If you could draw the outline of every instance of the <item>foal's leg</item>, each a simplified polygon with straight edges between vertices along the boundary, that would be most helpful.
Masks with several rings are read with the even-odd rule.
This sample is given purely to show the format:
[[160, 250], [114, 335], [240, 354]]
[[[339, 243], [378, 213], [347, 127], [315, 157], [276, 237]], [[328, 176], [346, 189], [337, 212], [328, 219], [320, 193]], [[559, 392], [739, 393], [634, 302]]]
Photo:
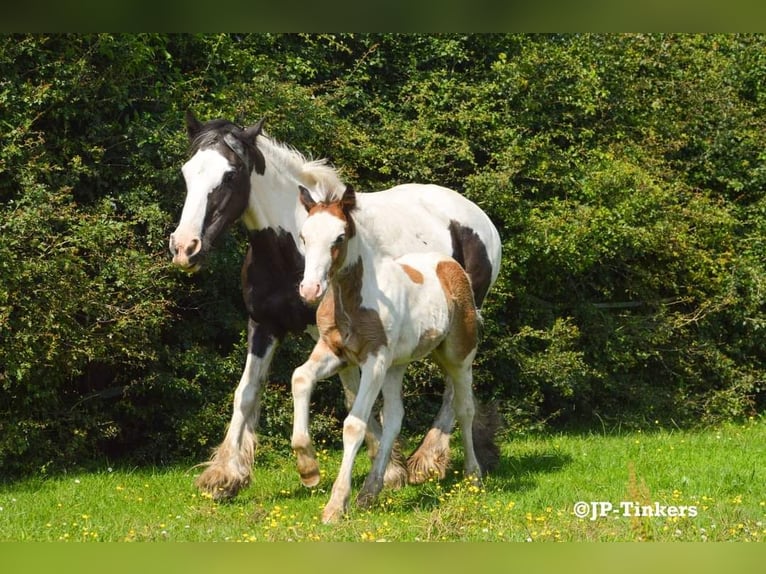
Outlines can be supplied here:
[[297, 465], [301, 480], [306, 487], [315, 487], [320, 479], [320, 475], [315, 451], [309, 433], [309, 409], [310, 397], [314, 386], [317, 381], [335, 374], [344, 364], [343, 360], [333, 353], [329, 347], [320, 339], [316, 344], [308, 360], [294, 371], [291, 382], [294, 407], [294, 423], [291, 444], [297, 458]]
[[[396, 489], [404, 486], [408, 480], [406, 461], [396, 440], [386, 469], [383, 480], [386, 487]], [[358, 367], [354, 366], [340, 371], [339, 376], [343, 384], [346, 408], [350, 412], [359, 388], [360, 374]], [[370, 460], [375, 460], [379, 449], [382, 432], [381, 425], [376, 416], [374, 411], [369, 418], [365, 439]]]
[[380, 392], [389, 364], [389, 360], [385, 352], [380, 354], [368, 357], [362, 367], [360, 388], [350, 412], [344, 421], [343, 432], [343, 442], [344, 448], [342, 462], [336, 479], [333, 485], [331, 496], [322, 513], [322, 521], [326, 523], [335, 522], [343, 516], [347, 509], [350, 496], [353, 465], [354, 459], [364, 438], [369, 418], [376, 398]]
[[255, 435], [260, 413], [260, 401], [266, 376], [279, 341], [264, 327], [250, 320], [248, 326], [248, 352], [244, 370], [234, 396], [234, 402], [231, 420], [223, 442], [218, 446], [209, 462], [204, 463], [205, 469], [197, 479], [196, 484], [201, 490], [210, 494], [217, 500], [232, 498], [251, 481], [255, 442]]
[[394, 444], [400, 432], [404, 412], [402, 398], [402, 380], [407, 366], [398, 366], [389, 368], [382, 387], [383, 401], [383, 429], [379, 448], [371, 469], [357, 498], [357, 504], [361, 507], [369, 507], [376, 499], [384, 484], [384, 478]]
[[453, 382], [455, 393], [455, 408], [456, 416], [460, 425], [463, 440], [464, 454], [464, 472], [466, 477], [478, 482], [481, 477], [481, 469], [474, 450], [473, 433], [473, 423], [475, 412], [475, 406], [472, 388], [472, 369], [470, 361], [461, 365], [452, 371], [449, 377]]

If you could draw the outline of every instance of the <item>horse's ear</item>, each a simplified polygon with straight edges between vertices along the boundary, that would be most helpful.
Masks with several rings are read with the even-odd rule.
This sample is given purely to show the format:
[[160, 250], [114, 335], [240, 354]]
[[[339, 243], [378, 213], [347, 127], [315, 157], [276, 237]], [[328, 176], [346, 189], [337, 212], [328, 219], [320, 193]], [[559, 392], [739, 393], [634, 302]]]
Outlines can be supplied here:
[[257, 136], [261, 135], [263, 126], [266, 119], [264, 115], [257, 123], [252, 126], [245, 128], [243, 136], [249, 141], [254, 143]]
[[196, 118], [191, 110], [186, 110], [185, 115], [185, 121], [187, 134], [190, 140], [193, 140], [196, 136], [202, 129], [202, 123]]
[[308, 189], [302, 185], [299, 185], [299, 190], [300, 192], [299, 196], [301, 204], [303, 205], [307, 212], [314, 208], [316, 206], [316, 202], [313, 199]]
[[254, 166], [257, 173], [261, 175], [265, 174], [265, 159], [262, 153], [256, 143], [257, 136], [262, 134], [263, 125], [265, 121], [265, 117], [262, 117], [255, 125], [245, 128], [242, 135], [245, 140], [254, 151]]
[[348, 214], [356, 208], [356, 197], [354, 189], [351, 185], [347, 184], [343, 195], [341, 201], [341, 206], [344, 212], [344, 213]]

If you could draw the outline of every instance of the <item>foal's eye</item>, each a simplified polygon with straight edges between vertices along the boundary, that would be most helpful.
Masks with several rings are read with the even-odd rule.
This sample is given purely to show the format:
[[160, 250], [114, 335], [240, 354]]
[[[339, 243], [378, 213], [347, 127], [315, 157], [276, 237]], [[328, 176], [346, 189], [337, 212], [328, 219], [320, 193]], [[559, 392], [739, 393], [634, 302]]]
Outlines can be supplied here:
[[345, 239], [345, 234], [341, 234], [335, 239], [334, 244], [334, 245], [338, 245], [342, 243]]
[[224, 174], [222, 179], [223, 183], [229, 183], [234, 179], [235, 173], [234, 171], [228, 171]]

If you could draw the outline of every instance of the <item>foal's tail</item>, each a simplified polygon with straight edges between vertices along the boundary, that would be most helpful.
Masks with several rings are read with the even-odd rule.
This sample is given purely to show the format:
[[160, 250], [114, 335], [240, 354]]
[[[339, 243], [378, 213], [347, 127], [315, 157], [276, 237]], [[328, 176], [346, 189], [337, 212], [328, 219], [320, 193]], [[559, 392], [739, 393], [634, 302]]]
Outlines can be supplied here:
[[483, 474], [494, 469], [498, 465], [500, 457], [500, 449], [496, 441], [498, 433], [502, 428], [502, 419], [495, 403], [483, 404], [475, 400], [476, 409], [472, 426], [474, 450]]

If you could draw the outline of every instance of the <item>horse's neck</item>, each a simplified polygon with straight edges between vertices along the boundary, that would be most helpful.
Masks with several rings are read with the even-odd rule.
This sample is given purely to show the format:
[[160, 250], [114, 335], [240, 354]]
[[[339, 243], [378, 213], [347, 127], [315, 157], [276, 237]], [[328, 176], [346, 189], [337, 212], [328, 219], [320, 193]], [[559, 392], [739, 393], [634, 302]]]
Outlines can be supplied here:
[[251, 188], [248, 206], [242, 216], [243, 223], [250, 230], [269, 228], [283, 229], [296, 237], [305, 217], [305, 211], [300, 205], [298, 199], [298, 185], [304, 184], [299, 164], [284, 157], [289, 152], [280, 148], [265, 138], [261, 138], [258, 142], [266, 160], [265, 174], [251, 173]]
[[299, 184], [309, 188], [321, 196], [331, 196], [345, 189], [336, 171], [323, 160], [310, 161], [298, 152], [265, 136], [258, 139], [258, 145], [266, 161], [265, 173], [261, 175], [255, 172], [251, 173], [251, 190], [248, 207], [241, 218], [248, 229], [281, 228], [296, 237], [307, 215], [299, 200]]

